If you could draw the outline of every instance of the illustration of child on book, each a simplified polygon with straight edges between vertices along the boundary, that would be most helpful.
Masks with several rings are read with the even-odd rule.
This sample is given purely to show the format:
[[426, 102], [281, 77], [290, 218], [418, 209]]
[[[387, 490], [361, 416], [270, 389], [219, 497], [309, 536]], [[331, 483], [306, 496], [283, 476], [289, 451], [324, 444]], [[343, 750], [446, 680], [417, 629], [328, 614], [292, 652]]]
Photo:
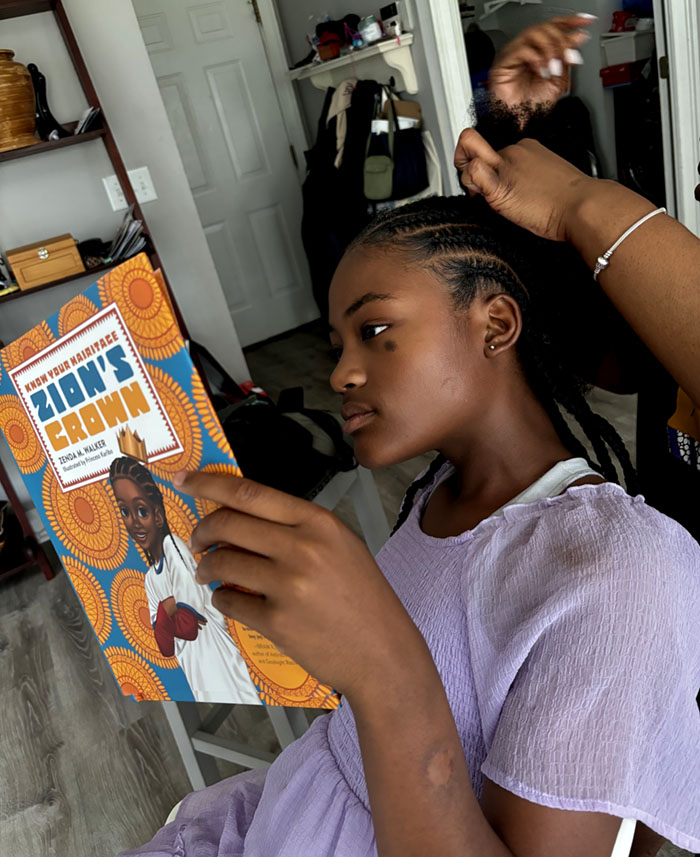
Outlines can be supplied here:
[[145, 587], [151, 620], [159, 649], [164, 656], [175, 656], [197, 701], [228, 701], [235, 703], [260, 704], [260, 698], [249, 675], [245, 662], [228, 632], [223, 615], [212, 606], [210, 589], [195, 582], [196, 563], [185, 542], [169, 530], [162, 494], [148, 469], [134, 458], [126, 456], [112, 460], [109, 477], [123, 522], [130, 537], [145, 556], [149, 566], [145, 579]]

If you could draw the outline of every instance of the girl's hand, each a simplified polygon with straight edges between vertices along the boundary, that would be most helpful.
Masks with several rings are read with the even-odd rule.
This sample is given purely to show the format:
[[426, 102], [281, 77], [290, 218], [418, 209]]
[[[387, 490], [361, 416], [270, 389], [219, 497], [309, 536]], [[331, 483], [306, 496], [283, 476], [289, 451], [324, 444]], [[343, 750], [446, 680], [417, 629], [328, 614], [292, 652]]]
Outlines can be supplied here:
[[194, 553], [201, 553], [214, 546], [221, 547], [204, 555], [198, 567], [196, 580], [202, 584], [217, 580], [246, 590], [219, 587], [213, 596], [213, 604], [224, 614], [254, 628], [321, 681], [350, 696], [383, 683], [393, 658], [403, 659], [406, 649], [422, 638], [363, 542], [331, 513], [311, 503], [243, 478], [201, 473], [178, 474], [173, 481], [180, 491], [219, 503], [222, 507], [201, 520], [192, 533], [191, 546]]
[[559, 17], [528, 28], [505, 46], [497, 56], [489, 76], [489, 92], [511, 108], [523, 104], [538, 105], [557, 102], [570, 89], [570, 66], [582, 64], [583, 60], [577, 49], [590, 37], [580, 29], [589, 26], [595, 18], [587, 15], [573, 15], [566, 17]]
[[460, 174], [461, 183], [471, 195], [482, 194], [492, 209], [514, 223], [548, 239], [562, 241], [569, 239], [569, 224], [583, 199], [610, 183], [590, 178], [534, 140], [525, 139], [497, 153], [478, 132], [470, 128], [462, 132], [456, 149], [454, 162]]

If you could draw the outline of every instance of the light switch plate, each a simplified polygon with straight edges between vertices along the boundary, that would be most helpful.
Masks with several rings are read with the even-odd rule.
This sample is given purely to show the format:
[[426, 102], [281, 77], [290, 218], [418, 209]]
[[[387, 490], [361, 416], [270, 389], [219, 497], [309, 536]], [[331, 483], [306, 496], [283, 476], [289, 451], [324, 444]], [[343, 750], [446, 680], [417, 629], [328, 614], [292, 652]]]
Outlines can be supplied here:
[[114, 211], [119, 211], [127, 208], [127, 202], [123, 192], [122, 188], [116, 175], [103, 177], [102, 181], [109, 199], [111, 206]]
[[140, 168], [129, 170], [128, 173], [131, 184], [137, 199], [140, 204], [152, 201], [158, 198], [148, 167], [145, 166]]

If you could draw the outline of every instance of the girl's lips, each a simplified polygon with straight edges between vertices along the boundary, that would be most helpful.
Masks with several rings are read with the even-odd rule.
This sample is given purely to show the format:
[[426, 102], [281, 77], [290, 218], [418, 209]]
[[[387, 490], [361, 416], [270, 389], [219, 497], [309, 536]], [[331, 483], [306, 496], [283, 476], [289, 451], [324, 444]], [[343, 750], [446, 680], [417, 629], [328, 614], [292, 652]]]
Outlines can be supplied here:
[[349, 434], [351, 434], [363, 427], [374, 418], [376, 411], [369, 411], [354, 415], [346, 421], [343, 427], [343, 431]]
[[137, 540], [141, 541], [145, 541], [147, 537], [147, 533], [134, 533], [134, 538]]

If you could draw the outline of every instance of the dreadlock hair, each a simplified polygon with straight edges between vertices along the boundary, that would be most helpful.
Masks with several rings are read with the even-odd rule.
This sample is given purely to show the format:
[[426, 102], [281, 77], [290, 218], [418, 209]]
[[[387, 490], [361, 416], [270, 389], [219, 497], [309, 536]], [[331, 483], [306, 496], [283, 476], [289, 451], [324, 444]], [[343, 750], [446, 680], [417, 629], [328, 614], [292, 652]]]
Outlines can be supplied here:
[[[347, 253], [361, 248], [403, 253], [409, 260], [434, 272], [447, 285], [456, 309], [467, 309], [476, 297], [506, 292], [518, 303], [524, 324], [516, 349], [526, 380], [544, 407], [564, 445], [576, 456], [584, 458], [609, 481], [618, 482], [618, 473], [609, 452], [613, 450], [621, 466], [629, 492], [636, 492], [636, 475], [624, 443], [612, 425], [592, 411], [585, 398], [587, 386], [580, 377], [591, 349], [589, 332], [600, 324], [601, 301], [590, 273], [577, 254], [566, 244], [541, 239], [495, 215], [480, 198], [454, 197], [449, 198], [433, 197], [384, 213], [367, 226], [349, 246]], [[418, 491], [431, 482], [446, 460], [439, 454], [423, 477], [412, 484], [405, 497], [392, 535], [406, 520]], [[591, 459], [563, 416], [562, 409], [572, 416], [590, 442], [597, 460]]]
[[[109, 480], [113, 490], [114, 482], [119, 479], [127, 479], [131, 481], [141, 489], [152, 506], [161, 510], [164, 523], [162, 528], [163, 542], [170, 536], [181, 560], [182, 556], [169, 528], [165, 511], [163, 496], [148, 469], [133, 458], [125, 457], [115, 458], [111, 463], [109, 473]], [[156, 559], [144, 548], [143, 550], [149, 565], [153, 565]]]

